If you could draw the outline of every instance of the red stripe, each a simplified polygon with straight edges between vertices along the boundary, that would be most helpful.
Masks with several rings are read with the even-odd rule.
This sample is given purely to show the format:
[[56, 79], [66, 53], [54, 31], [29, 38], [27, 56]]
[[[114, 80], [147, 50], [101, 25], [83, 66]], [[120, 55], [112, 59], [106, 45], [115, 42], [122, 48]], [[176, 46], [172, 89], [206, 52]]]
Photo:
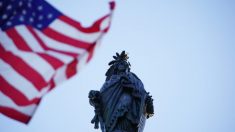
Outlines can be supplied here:
[[[100, 29], [102, 21], [108, 17], [111, 17], [109, 16], [113, 13], [112, 12], [102, 17], [96, 21], [89, 27], [84, 27], [80, 24], [81, 23], [74, 20], [69, 17], [63, 15], [58, 18], [59, 19], [64, 22], [69, 24], [70, 25], [71, 25], [77, 29], [83, 32], [87, 33], [91, 33], [100, 31]], [[114, 10], [115, 6], [115, 2], [110, 2], [110, 9], [113, 10]], [[110, 25], [109, 24], [108, 28], [104, 29], [107, 31]]]
[[[28, 51], [32, 51], [28, 46], [24, 39], [20, 36], [16, 30], [12, 28], [8, 30], [8, 34], [13, 40], [16, 45], [19, 49], [23, 49]], [[64, 64], [63, 62], [57, 59], [56, 58], [46, 54], [40, 53], [35, 53], [38, 54], [40, 56], [49, 63], [51, 64], [54, 69], [56, 69]], [[31, 27], [27, 26], [26, 28], [27, 28], [39, 43], [44, 49], [50, 49], [48, 48], [47, 48], [43, 42], [39, 38], [36, 34]], [[73, 57], [77, 57], [79, 55], [71, 53], [63, 52], [63, 54], [69, 55]]]
[[28, 26], [26, 27], [29, 31], [34, 37], [36, 39], [43, 49], [48, 50], [49, 49], [39, 37], [33, 29], [32, 27]]
[[98, 32], [99, 31], [99, 27], [97, 26], [93, 27], [93, 26], [87, 28], [81, 27], [83, 26], [79, 23], [81, 22], [78, 22], [66, 16], [63, 16], [63, 15], [59, 17], [60, 20], [66, 23], [67, 23], [72, 26], [81, 31], [85, 33], [89, 33]]
[[95, 48], [95, 43], [94, 46], [92, 46], [89, 50], [89, 55], [87, 59], [87, 63], [90, 61], [93, 56]]
[[47, 91], [50, 91], [56, 87], [54, 80], [54, 76], [53, 79], [52, 78], [50, 85], [51, 83], [49, 90]]
[[28, 29], [35, 38], [44, 49], [48, 51], [48, 50], [53, 51], [67, 55], [74, 57], [78, 57], [78, 54], [69, 52], [61, 51], [54, 49], [51, 48], [46, 45], [37, 34], [32, 28], [33, 27], [27, 26]]
[[109, 27], [106, 28], [102, 31], [105, 33], [107, 33], [109, 29]]
[[52, 51], [66, 55], [77, 58], [78, 56], [79, 58], [79, 54], [78, 53], [74, 53], [63, 51], [58, 50], [54, 49], [51, 49], [51, 51]]
[[59, 19], [64, 22], [69, 24], [70, 25], [71, 25], [75, 28], [85, 33], [90, 33], [99, 32], [100, 30], [100, 28], [102, 21], [106, 18], [110, 16], [109, 14], [99, 19], [95, 22], [94, 23], [94, 24], [89, 27], [82, 27], [80, 23], [66, 16], [60, 16]]
[[40, 100], [40, 98], [35, 98], [32, 100], [28, 100], [28, 98], [22, 93], [18, 90], [16, 89], [11, 85], [1, 76], [0, 77], [0, 91], [13, 100], [16, 104], [20, 106], [24, 106], [32, 104], [38, 104]]
[[46, 86], [48, 85], [41, 75], [32, 68], [19, 57], [10, 52], [4, 50], [0, 43], [0, 53], [1, 51], [0, 58], [2, 59], [14, 68], [17, 72], [23, 76], [28, 80], [34, 84], [34, 85], [39, 91]]
[[[51, 64], [54, 69], [56, 69], [64, 64], [63, 62], [58, 59], [57, 59], [54, 57], [44, 53], [34, 53], [37, 54], [49, 63]], [[9, 34], [12, 35], [17, 35], [15, 34], [19, 35], [17, 37], [17, 41], [16, 39], [15, 44], [16, 42], [18, 47], [18, 41], [19, 39], [19, 43], [25, 46], [20, 46], [17, 48], [23, 47], [23, 48], [27, 46], [26, 42], [25, 42], [15, 29], [11, 29], [10, 31], [9, 29]], [[33, 27], [26, 26], [26, 27], [39, 43], [44, 49], [49, 49], [42, 41], [37, 35], [33, 29], [31, 28]], [[64, 54], [74, 57], [78, 57], [78, 55], [76, 54], [65, 52], [61, 52]], [[31, 50], [28, 46], [28, 50], [31, 51]]]
[[79, 48], [88, 49], [91, 45], [92, 44], [88, 43], [77, 40], [74, 39], [66, 36], [61, 33], [58, 32], [51, 28], [47, 28], [43, 30], [43, 33], [49, 37], [54, 39], [60, 42], [65, 43], [69, 45], [71, 45]]
[[[106, 18], [110, 17], [109, 13], [108, 15], [104, 16], [96, 21], [92, 26], [94, 28], [99, 28], [100, 31], [101, 24]], [[109, 25], [108, 26], [109, 28]]]
[[69, 78], [76, 74], [77, 72], [77, 67], [76, 69], [78, 61], [76, 58], [75, 60], [74, 60], [69, 64], [68, 65], [66, 69], [66, 77]]
[[50, 62], [50, 64], [55, 70], [62, 66], [63, 65], [65, 64], [61, 61], [57, 59], [56, 58], [44, 53], [38, 53], [38, 55], [48, 62], [49, 64]]
[[22, 113], [17, 111], [14, 109], [7, 107], [0, 106], [0, 113], [1, 113], [15, 120], [17, 120], [26, 124], [30, 121], [31, 117], [26, 115]]
[[30, 47], [29, 47], [25, 41], [14, 28], [9, 28], [11, 29], [6, 30], [7, 35], [10, 37], [15, 44], [16, 47], [19, 47], [17, 48], [25, 51], [32, 51]]

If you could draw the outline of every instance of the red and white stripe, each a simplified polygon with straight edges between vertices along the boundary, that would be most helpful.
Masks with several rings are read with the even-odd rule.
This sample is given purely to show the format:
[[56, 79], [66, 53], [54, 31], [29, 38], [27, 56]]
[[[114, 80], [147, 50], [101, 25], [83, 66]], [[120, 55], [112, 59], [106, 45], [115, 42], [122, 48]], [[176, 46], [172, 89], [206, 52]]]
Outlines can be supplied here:
[[41, 31], [29, 26], [21, 25], [8, 29], [5, 31], [0, 31], [0, 113], [19, 121], [26, 123], [28, 123], [35, 111], [41, 99], [41, 97], [57, 85], [75, 75], [80, 68], [90, 60], [97, 44], [105, 33], [109, 30], [112, 13], [112, 9], [109, 14], [96, 21], [91, 27], [87, 28], [82, 27], [81, 24], [65, 16], [60, 17], [54, 21], [45, 29]]

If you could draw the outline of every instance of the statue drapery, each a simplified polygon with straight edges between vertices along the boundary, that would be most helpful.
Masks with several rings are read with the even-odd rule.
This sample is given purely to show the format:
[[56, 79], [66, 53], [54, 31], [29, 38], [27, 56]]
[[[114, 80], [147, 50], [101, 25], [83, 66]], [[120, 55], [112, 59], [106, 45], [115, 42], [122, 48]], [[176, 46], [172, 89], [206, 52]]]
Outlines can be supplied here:
[[114, 55], [114, 60], [109, 63], [111, 66], [106, 73], [106, 80], [100, 91], [96, 91], [92, 90], [89, 94], [90, 104], [95, 107], [95, 116], [92, 121], [92, 123], [95, 123], [95, 128], [98, 128], [98, 123], [100, 122], [102, 132], [142, 132], [144, 127], [146, 118], [152, 116], [154, 112], [153, 107], [153, 100], [149, 94], [145, 91], [144, 86], [142, 82], [134, 73], [130, 72], [130, 63], [127, 61], [128, 57], [124, 50], [119, 56], [118, 52], [115, 57]]

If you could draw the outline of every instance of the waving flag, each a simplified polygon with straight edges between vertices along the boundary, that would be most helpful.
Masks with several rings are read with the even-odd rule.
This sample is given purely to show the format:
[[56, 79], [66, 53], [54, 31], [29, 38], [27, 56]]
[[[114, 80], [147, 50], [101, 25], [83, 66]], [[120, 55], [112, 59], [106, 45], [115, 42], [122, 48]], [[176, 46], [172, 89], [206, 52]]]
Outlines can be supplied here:
[[114, 2], [110, 2], [110, 13], [99, 19], [90, 27], [86, 28], [82, 27], [80, 23], [66, 16], [44, 0], [0, 0], [0, 82], [0, 113], [24, 123], [28, 123], [35, 111], [43, 95], [44, 95], [61, 82], [75, 75], [82, 65], [90, 60], [93, 54], [95, 48], [104, 34], [108, 31], [114, 7]]

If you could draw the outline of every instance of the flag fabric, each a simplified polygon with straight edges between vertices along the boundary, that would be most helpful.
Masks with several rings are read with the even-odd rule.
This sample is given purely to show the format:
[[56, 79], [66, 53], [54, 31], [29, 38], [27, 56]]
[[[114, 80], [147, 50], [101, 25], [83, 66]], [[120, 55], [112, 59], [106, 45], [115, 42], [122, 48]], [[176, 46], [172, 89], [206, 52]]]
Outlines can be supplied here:
[[102, 37], [109, 29], [115, 2], [110, 2], [110, 12], [96, 21], [89, 27], [84, 27], [78, 22], [63, 14], [47, 2], [43, 0], [0, 0], [0, 82], [0, 113], [20, 122], [28, 123], [33, 115], [43, 96], [60, 83], [75, 75], [80, 68], [90, 60], [97, 45], [100, 41]]

